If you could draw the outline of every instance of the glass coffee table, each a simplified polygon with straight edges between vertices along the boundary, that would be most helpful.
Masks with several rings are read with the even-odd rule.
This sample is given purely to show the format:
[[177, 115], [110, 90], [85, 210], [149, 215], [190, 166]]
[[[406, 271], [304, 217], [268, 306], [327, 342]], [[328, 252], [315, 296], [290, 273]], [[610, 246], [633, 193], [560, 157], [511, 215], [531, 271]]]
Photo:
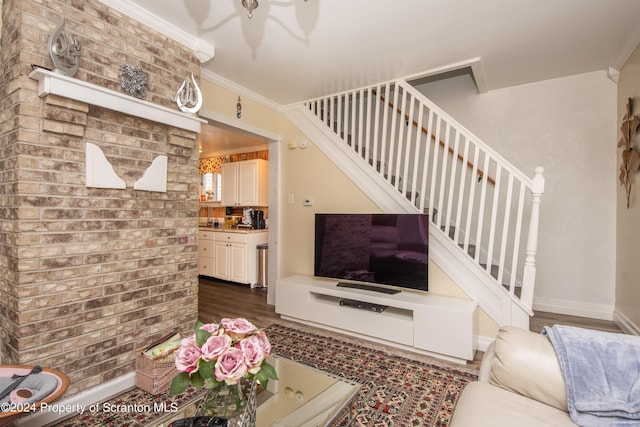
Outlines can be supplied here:
[[256, 427], [269, 427], [292, 426], [300, 427], [323, 426], [328, 426], [342, 416], [351, 421], [355, 415], [355, 399], [361, 386], [354, 382], [278, 356], [272, 356], [267, 360], [275, 369], [279, 377], [278, 381], [270, 380], [266, 390], [261, 391], [257, 396]]
[[[356, 415], [356, 400], [360, 387], [358, 383], [338, 377], [283, 357], [271, 355], [267, 361], [274, 367], [278, 375], [279, 380], [270, 380], [267, 389], [258, 391], [256, 402], [257, 406], [255, 427], [320, 427], [329, 426], [337, 420], [346, 420], [345, 425], [350, 425]], [[162, 417], [146, 427], [167, 427], [173, 421], [194, 416], [198, 404], [203, 396], [197, 394], [193, 400], [182, 407], [178, 412]]]

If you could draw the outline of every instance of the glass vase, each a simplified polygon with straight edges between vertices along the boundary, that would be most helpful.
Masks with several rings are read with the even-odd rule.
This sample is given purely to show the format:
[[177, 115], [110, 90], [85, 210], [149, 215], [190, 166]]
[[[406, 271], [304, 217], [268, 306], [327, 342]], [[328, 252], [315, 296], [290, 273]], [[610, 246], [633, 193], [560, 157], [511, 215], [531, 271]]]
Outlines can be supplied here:
[[201, 416], [215, 416], [228, 419], [228, 427], [251, 427], [255, 426], [256, 414], [256, 380], [243, 380], [234, 385], [223, 385], [217, 388], [206, 390], [203, 398], [198, 405], [196, 415]]

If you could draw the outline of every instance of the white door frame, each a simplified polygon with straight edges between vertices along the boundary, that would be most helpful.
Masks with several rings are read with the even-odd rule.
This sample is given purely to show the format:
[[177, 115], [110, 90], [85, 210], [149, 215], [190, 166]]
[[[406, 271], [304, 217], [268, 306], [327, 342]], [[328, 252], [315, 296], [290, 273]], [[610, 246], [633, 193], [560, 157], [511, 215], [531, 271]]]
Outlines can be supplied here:
[[223, 127], [253, 136], [268, 143], [269, 159], [268, 171], [269, 177], [269, 188], [268, 199], [269, 197], [268, 240], [269, 249], [268, 256], [268, 275], [267, 302], [271, 305], [275, 305], [275, 283], [278, 276], [280, 265], [279, 261], [280, 257], [280, 249], [277, 243], [279, 234], [278, 224], [279, 212], [279, 192], [281, 177], [280, 173], [281, 153], [281, 135], [231, 118], [209, 110], [204, 109], [198, 114], [203, 118], [207, 119], [211, 125]]

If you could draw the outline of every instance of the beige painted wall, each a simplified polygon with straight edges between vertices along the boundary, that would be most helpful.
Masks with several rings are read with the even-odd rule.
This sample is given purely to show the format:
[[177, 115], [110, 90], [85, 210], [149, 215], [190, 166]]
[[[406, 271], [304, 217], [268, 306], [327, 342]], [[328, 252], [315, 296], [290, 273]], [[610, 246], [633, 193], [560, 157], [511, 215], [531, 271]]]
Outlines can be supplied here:
[[[282, 176], [280, 188], [281, 200], [280, 218], [281, 232], [280, 238], [281, 246], [281, 265], [280, 276], [284, 277], [294, 274], [313, 275], [314, 213], [361, 212], [359, 213], [380, 212], [376, 205], [367, 197], [322, 153], [310, 142], [306, 148], [283, 149], [281, 157], [281, 170]], [[288, 123], [283, 133], [283, 141], [299, 141], [306, 137], [292, 124]], [[313, 206], [303, 206], [303, 198], [313, 198]], [[293, 204], [288, 203], [293, 196]]]
[[[640, 245], [640, 176], [634, 173], [630, 208], [626, 209], [626, 196], [624, 188], [619, 182], [617, 183], [616, 242], [616, 291], [615, 316], [617, 321], [622, 324], [625, 329], [629, 329], [637, 334], [640, 333], [640, 282], [640, 262], [638, 262], [638, 249]], [[618, 83], [618, 92], [617, 115], [619, 125], [626, 111], [626, 103], [628, 98], [632, 98], [635, 105], [632, 114], [640, 116], [640, 45], [622, 68]], [[636, 135], [633, 141], [636, 148], [640, 148], [640, 136]], [[619, 166], [621, 149], [617, 149], [616, 154]], [[613, 143], [610, 149], [614, 149]]]
[[243, 123], [274, 133], [278, 133], [278, 129], [281, 125], [281, 115], [274, 109], [268, 107], [247, 97], [241, 96], [242, 114], [240, 119], [236, 118], [238, 98], [239, 94], [219, 85], [202, 78], [200, 84], [203, 95], [203, 103], [202, 110], [208, 110], [229, 117], [233, 121], [237, 121], [239, 127]]

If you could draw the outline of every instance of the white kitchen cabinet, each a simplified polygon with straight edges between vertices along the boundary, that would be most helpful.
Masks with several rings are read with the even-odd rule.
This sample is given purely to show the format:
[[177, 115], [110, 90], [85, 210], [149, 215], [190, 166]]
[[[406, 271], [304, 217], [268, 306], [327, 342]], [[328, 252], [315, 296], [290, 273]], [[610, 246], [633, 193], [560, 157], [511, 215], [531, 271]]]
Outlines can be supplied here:
[[199, 231], [198, 236], [198, 274], [208, 276], [214, 276], [215, 249], [214, 244], [214, 232], [206, 231]]
[[215, 242], [215, 248], [216, 254], [214, 272], [214, 276], [221, 279], [241, 283], [248, 283], [248, 272], [246, 266], [248, 249], [247, 244], [239, 243], [219, 242]]
[[213, 248], [214, 252], [213, 261], [213, 271], [209, 275], [213, 277], [239, 283], [255, 285], [257, 282], [257, 250], [256, 246], [267, 242], [268, 236], [268, 232], [240, 232], [218, 231], [213, 233], [214, 235]]
[[255, 159], [244, 161], [226, 163], [222, 165], [222, 169], [221, 206], [268, 206], [268, 162], [261, 159]]

